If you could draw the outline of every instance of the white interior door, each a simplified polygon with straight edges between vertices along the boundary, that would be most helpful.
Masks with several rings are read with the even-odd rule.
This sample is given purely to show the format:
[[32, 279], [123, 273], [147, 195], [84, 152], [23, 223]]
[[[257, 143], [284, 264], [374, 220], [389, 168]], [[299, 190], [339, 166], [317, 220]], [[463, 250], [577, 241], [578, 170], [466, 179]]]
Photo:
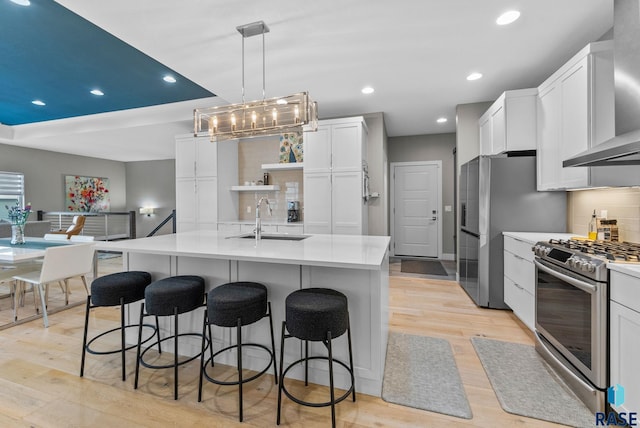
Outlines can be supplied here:
[[440, 173], [438, 163], [425, 163], [416, 164], [397, 164], [393, 166], [394, 192], [393, 201], [394, 205], [393, 216], [395, 255], [434, 257], [438, 257], [439, 251], [439, 233], [440, 211], [439, 207], [440, 195]]

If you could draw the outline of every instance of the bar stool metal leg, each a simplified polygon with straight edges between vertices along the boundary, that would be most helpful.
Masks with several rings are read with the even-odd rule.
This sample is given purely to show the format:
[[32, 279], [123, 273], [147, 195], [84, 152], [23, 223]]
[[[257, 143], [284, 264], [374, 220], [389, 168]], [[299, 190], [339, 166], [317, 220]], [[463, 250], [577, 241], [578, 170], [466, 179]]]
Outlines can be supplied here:
[[331, 409], [332, 427], [335, 427], [336, 423], [335, 410], [335, 399], [334, 386], [333, 365], [332, 340], [331, 331], [327, 331], [327, 341], [326, 345], [328, 350], [329, 379], [330, 387], [330, 397]]
[[[134, 383], [134, 389], [138, 389], [139, 372], [140, 360], [142, 341], [142, 328], [139, 328], [138, 337], [136, 356], [136, 363]], [[141, 326], [143, 325], [144, 311], [144, 302], [142, 302], [140, 310], [139, 325]], [[160, 340], [159, 333], [159, 326], [158, 329], [158, 341]]]
[[286, 328], [286, 323], [284, 320], [282, 323], [281, 338], [280, 366], [280, 370], [278, 390], [278, 397], [277, 420], [277, 425], [280, 425], [281, 415], [282, 391], [283, 386], [284, 382], [284, 367], [283, 363], [284, 359], [285, 334]]
[[239, 414], [239, 421], [242, 422], [243, 420], [243, 394], [242, 357], [242, 338], [241, 331], [242, 325], [241, 318], [238, 318], [236, 330], [237, 330], [237, 366], [238, 372], [239, 394], [238, 398]]
[[86, 352], [86, 347], [88, 332], [89, 313], [90, 307], [90, 301], [91, 297], [87, 296], [86, 308], [85, 315], [85, 322], [83, 336], [82, 353], [81, 358], [81, 362], [80, 377], [83, 377], [84, 373], [85, 362]]

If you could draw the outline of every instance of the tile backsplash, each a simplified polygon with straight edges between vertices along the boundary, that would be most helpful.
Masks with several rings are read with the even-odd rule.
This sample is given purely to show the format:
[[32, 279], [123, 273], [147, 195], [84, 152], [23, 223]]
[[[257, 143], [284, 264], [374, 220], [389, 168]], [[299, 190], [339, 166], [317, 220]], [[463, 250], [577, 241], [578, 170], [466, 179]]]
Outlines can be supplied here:
[[[259, 137], [238, 141], [238, 184], [242, 185], [246, 182], [262, 180], [264, 172], [260, 166], [264, 163], [278, 163], [280, 143], [279, 136]], [[267, 213], [263, 218], [264, 221], [287, 221], [287, 200], [298, 200], [302, 210], [303, 196], [303, 176], [302, 169], [295, 170], [280, 170], [268, 171], [269, 177], [269, 184], [277, 184], [281, 190], [274, 192], [258, 192], [257, 197], [268, 196], [273, 212], [270, 218]], [[239, 192], [239, 220], [255, 220], [256, 192]], [[250, 212], [247, 212], [247, 207], [250, 207]]]
[[568, 192], [568, 218], [569, 232], [586, 236], [588, 232], [588, 225], [592, 214], [595, 209], [599, 218], [602, 210], [607, 210], [607, 219], [616, 219], [619, 233], [619, 240], [640, 243], [640, 188], [609, 188], [605, 189], [599, 189]]

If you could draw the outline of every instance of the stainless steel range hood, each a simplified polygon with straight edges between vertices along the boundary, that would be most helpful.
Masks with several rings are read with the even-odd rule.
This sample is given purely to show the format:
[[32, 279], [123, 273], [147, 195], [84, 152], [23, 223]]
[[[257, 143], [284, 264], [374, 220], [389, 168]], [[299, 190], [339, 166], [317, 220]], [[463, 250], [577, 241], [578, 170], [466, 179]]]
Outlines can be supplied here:
[[563, 167], [584, 166], [640, 165], [640, 5], [638, 0], [614, 0], [614, 27], [615, 109], [616, 137], [595, 146], [563, 162]]
[[598, 145], [563, 162], [563, 167], [580, 166], [601, 166], [624, 165], [640, 165], [640, 130], [636, 130], [616, 137]]

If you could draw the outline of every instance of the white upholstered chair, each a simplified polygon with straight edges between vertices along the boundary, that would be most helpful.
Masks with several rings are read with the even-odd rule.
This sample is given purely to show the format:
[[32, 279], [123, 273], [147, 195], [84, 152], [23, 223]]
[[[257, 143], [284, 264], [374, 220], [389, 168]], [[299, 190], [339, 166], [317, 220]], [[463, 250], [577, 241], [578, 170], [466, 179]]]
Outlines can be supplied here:
[[85, 275], [93, 270], [94, 245], [91, 243], [80, 243], [76, 244], [58, 246], [46, 248], [41, 270], [17, 275], [13, 277], [16, 281], [31, 284], [35, 287], [40, 297], [42, 308], [44, 326], [48, 327], [47, 304], [48, 284], [61, 281], [65, 283], [65, 304], [68, 304], [68, 295], [69, 291], [68, 280], [74, 277], [81, 277], [85, 288], [88, 292]]

